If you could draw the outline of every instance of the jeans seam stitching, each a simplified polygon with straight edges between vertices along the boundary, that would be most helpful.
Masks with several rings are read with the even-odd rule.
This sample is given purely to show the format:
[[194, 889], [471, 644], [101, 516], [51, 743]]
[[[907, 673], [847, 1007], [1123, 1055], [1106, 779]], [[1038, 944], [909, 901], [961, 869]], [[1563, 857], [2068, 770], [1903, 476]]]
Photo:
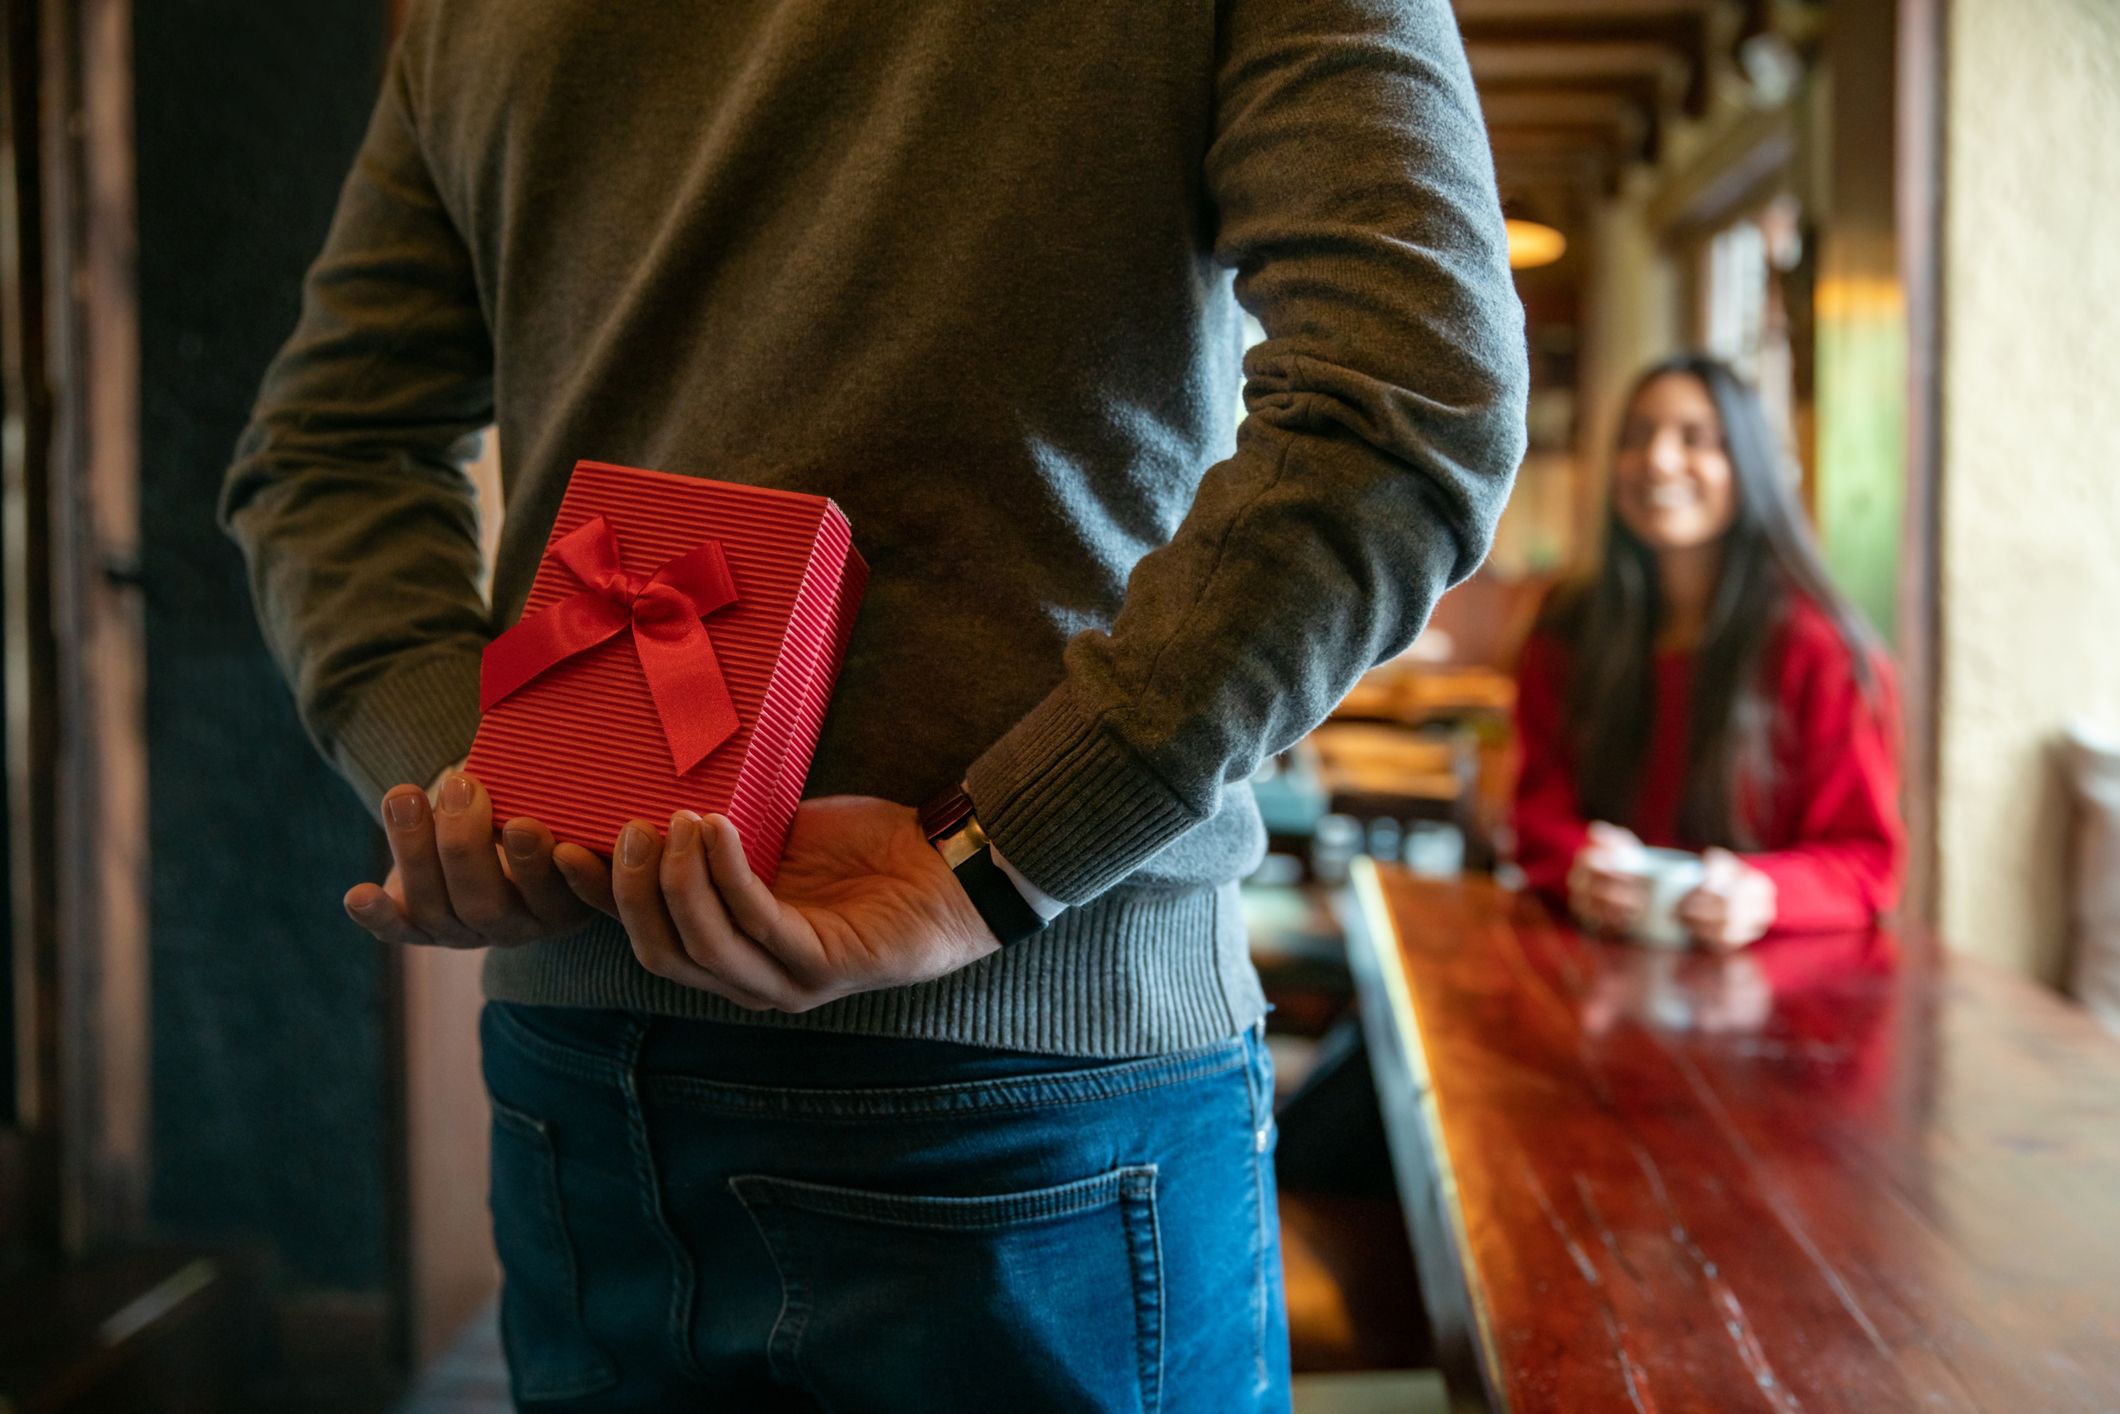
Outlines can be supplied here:
[[571, 1324], [595, 1359], [593, 1370], [578, 1371], [568, 1380], [535, 1385], [524, 1396], [541, 1400], [578, 1398], [613, 1386], [620, 1374], [587, 1327], [583, 1314], [579, 1262], [565, 1217], [566, 1207], [560, 1185], [557, 1154], [547, 1122], [495, 1101], [495, 1116], [519, 1131], [527, 1126], [529, 1133], [520, 1137], [532, 1143], [540, 1161], [539, 1205], [557, 1240], [558, 1254], [563, 1263]]
[[[791, 1090], [768, 1087], [736, 1087], [692, 1077], [668, 1075], [648, 1077], [647, 1087], [665, 1097], [720, 1112], [749, 1115], [796, 1113], [808, 1119], [856, 1121], [878, 1118], [949, 1119], [979, 1114], [1071, 1106], [1119, 1098], [1245, 1068], [1245, 1054], [1241, 1046], [1226, 1059], [1208, 1063], [1204, 1057], [1160, 1078], [1116, 1086], [1089, 1081], [1098, 1093], [1068, 1095], [1046, 1099], [1015, 1099], [937, 1107], [900, 1108], [872, 1103], [877, 1098], [921, 1093], [923, 1086], [893, 1090]], [[1036, 1080], [1006, 1080], [937, 1088], [974, 1097], [993, 1088], [1020, 1089], [1036, 1088]], [[813, 1096], [844, 1096], [856, 1103], [834, 1107], [789, 1104], [776, 1098], [790, 1095]], [[743, 1090], [756, 1091], [756, 1100], [716, 1098]]]
[[692, 1348], [690, 1325], [698, 1281], [690, 1256], [670, 1227], [663, 1206], [638, 1078], [641, 1054], [645, 1046], [647, 1028], [640, 1020], [629, 1021], [621, 1048], [620, 1085], [628, 1116], [628, 1129], [638, 1171], [643, 1215], [671, 1263], [673, 1276], [668, 1319], [670, 1344], [678, 1365], [689, 1377], [703, 1377]]
[[[1127, 1185], [1156, 1171], [1156, 1165], [1125, 1165], [1084, 1180], [1026, 1193], [962, 1199], [926, 1195], [877, 1193], [805, 1183], [768, 1174], [733, 1175], [730, 1184], [754, 1185], [767, 1192], [762, 1201], [797, 1211], [925, 1231], [976, 1232], [1078, 1215], [1125, 1199]], [[972, 1222], [911, 1221], [894, 1214], [897, 1206], [933, 1205], [926, 1210], [944, 1214], [953, 1210], [943, 1205], [964, 1202], [969, 1213], [975, 1204], [992, 1203], [1006, 1214]], [[1010, 1205], [1064, 1191], [1066, 1199], [1025, 1204], [1019, 1212]], [[814, 1192], [830, 1195], [822, 1200], [802, 1201]]]
[[[1166, 1317], [1164, 1294], [1164, 1272], [1160, 1225], [1160, 1210], [1155, 1201], [1156, 1182], [1159, 1175], [1158, 1165], [1147, 1165], [1146, 1194], [1153, 1278], [1155, 1366], [1143, 1395], [1144, 1414], [1157, 1414], [1161, 1406], [1166, 1348]], [[1139, 1319], [1137, 1306], [1137, 1331]]]
[[1253, 1041], [1247, 1048], [1246, 1080], [1251, 1102], [1255, 1218], [1253, 1241], [1256, 1249], [1254, 1263], [1255, 1390], [1263, 1394], [1270, 1386], [1267, 1350], [1267, 1331], [1269, 1323], [1270, 1287], [1268, 1225], [1271, 1219], [1266, 1195], [1267, 1157], [1260, 1140], [1272, 1122], [1270, 1088], [1260, 1083], [1258, 1057], [1265, 1052], [1263, 1021], [1256, 1026]]
[[800, 1386], [800, 1344], [813, 1303], [808, 1286], [782, 1262], [782, 1246], [792, 1247], [793, 1237], [782, 1227], [782, 1242], [777, 1243], [758, 1207], [778, 1207], [769, 1193], [755, 1206], [743, 1191], [745, 1176], [732, 1176], [727, 1185], [744, 1209], [763, 1242], [782, 1287], [782, 1301], [765, 1343], [769, 1368]]

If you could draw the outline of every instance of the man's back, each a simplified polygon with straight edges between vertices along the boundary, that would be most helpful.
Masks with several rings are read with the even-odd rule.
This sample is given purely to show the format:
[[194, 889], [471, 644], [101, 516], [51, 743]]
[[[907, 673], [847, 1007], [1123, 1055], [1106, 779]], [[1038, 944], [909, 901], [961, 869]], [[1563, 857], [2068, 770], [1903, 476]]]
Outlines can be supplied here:
[[[472, 271], [493, 332], [501, 434], [515, 488], [495, 598], [505, 617], [525, 592], [567, 469], [583, 455], [832, 495], [847, 511], [878, 574], [815, 780], [818, 787], [917, 799], [950, 780], [946, 743], [993, 740], [1052, 686], [1067, 635], [1115, 615], [1131, 563], [1174, 531], [1205, 468], [1230, 449], [1238, 340], [1227, 275], [1207, 255], [1213, 215], [1198, 191], [1214, 74], [1213, 11], [1199, 6], [802, 3], [621, 7], [571, 1], [444, 6], [415, 21], [406, 96], [443, 208], [468, 239]], [[910, 690], [942, 710], [925, 724], [894, 710]], [[1013, 570], [1071, 551], [1031, 584]]]
[[[818, 0], [702, 6], [477, 1], [417, 6], [297, 334], [267, 384], [226, 504], [253, 560], [264, 618], [320, 739], [371, 798], [401, 779], [427, 780], [469, 742], [479, 650], [520, 608], [573, 461], [586, 457], [824, 494], [842, 504], [874, 572], [807, 791], [917, 801], [967, 773], [1011, 859], [1073, 909], [1040, 942], [1046, 966], [1095, 972], [1074, 1021], [1021, 1019], [1020, 959], [934, 984], [956, 997], [850, 999], [840, 1025], [1082, 1053], [1140, 1053], [1232, 1034], [1258, 1012], [1224, 886], [1253, 861], [1263, 838], [1242, 776], [1326, 710], [1355, 674], [1417, 629], [1435, 592], [1477, 563], [1506, 486], [1522, 368], [1485, 151], [1446, 5], [846, 3]], [[496, 963], [495, 995], [719, 1015], [712, 1002], [640, 974], [607, 930], [599, 939], [537, 945]], [[477, 599], [454, 443], [490, 418], [499, 424], [509, 507], [490, 618]], [[1230, 461], [1240, 338], [1230, 272], [1272, 336], [1254, 356], [1246, 447]]]

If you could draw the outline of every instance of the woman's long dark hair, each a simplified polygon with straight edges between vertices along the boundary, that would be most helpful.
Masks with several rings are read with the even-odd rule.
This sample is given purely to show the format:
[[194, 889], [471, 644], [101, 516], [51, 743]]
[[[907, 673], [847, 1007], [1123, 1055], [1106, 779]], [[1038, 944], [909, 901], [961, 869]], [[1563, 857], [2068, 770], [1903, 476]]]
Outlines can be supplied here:
[[[1678, 837], [1694, 847], [1759, 848], [1748, 804], [1769, 800], [1775, 783], [1774, 738], [1775, 699], [1763, 677], [1766, 649], [1788, 610], [1791, 593], [1806, 597], [1833, 621], [1854, 657], [1858, 679], [1867, 693], [1874, 685], [1874, 639], [1857, 612], [1832, 584], [1782, 467], [1758, 394], [1722, 361], [1691, 353], [1662, 361], [1639, 376], [1625, 404], [1629, 411], [1648, 384], [1670, 375], [1690, 375], [1705, 387], [1718, 413], [1736, 492], [1736, 516], [1724, 539], [1721, 570], [1694, 659], [1683, 787], [1676, 825]], [[1546, 626], [1571, 645], [1567, 708], [1576, 750], [1578, 792], [1586, 818], [1631, 822], [1653, 726], [1654, 648], [1664, 618], [1655, 554], [1609, 509], [1605, 553], [1593, 577], [1558, 597]]]

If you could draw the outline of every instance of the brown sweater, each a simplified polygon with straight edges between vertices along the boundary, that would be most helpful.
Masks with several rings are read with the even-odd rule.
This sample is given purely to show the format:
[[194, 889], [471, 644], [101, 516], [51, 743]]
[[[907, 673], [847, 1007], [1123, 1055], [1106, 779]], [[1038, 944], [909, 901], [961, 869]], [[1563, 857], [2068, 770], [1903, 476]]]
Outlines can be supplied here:
[[[1074, 906], [1034, 941], [925, 987], [854, 998], [800, 1018], [758, 1018], [641, 972], [612, 924], [492, 960], [488, 992], [512, 999], [930, 1036], [1070, 1054], [1146, 1054], [1226, 1037], [1260, 1013], [1229, 885], [1256, 860], [1263, 835], [1245, 778], [1317, 722], [1364, 669], [1412, 639], [1441, 589], [1480, 563], [1521, 450], [1525, 362], [1492, 171], [1472, 88], [1446, 0], [1086, 0], [1040, 7], [973, 0], [736, 0], [711, 6], [614, 5], [596, 0], [417, 0], [290, 341], [270, 371], [226, 486], [223, 520], [248, 554], [261, 621], [317, 741], [367, 801], [462, 757], [475, 728], [479, 651], [519, 611], [572, 464], [583, 457], [830, 495], [844, 507], [874, 575], [807, 787], [915, 802], [963, 776], [995, 841], [1034, 884]], [[467, 433], [498, 422], [507, 505], [490, 611], [481, 603], [472, 495], [458, 462]], [[1248, 416], [1232, 441], [1243, 304], [1269, 334], [1243, 361]]]

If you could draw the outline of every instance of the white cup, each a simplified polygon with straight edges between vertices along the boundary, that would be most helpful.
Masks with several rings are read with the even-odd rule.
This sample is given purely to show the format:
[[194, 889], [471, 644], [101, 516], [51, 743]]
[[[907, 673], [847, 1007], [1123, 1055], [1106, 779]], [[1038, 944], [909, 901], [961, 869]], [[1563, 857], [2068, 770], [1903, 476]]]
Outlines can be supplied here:
[[1633, 934], [1638, 942], [1650, 947], [1677, 948], [1687, 946], [1690, 938], [1676, 914], [1677, 905], [1704, 880], [1704, 866], [1701, 856], [1675, 849], [1649, 847], [1642, 850], [1639, 859], [1632, 861], [1628, 872], [1635, 873], [1648, 884], [1648, 898], [1644, 913]]

